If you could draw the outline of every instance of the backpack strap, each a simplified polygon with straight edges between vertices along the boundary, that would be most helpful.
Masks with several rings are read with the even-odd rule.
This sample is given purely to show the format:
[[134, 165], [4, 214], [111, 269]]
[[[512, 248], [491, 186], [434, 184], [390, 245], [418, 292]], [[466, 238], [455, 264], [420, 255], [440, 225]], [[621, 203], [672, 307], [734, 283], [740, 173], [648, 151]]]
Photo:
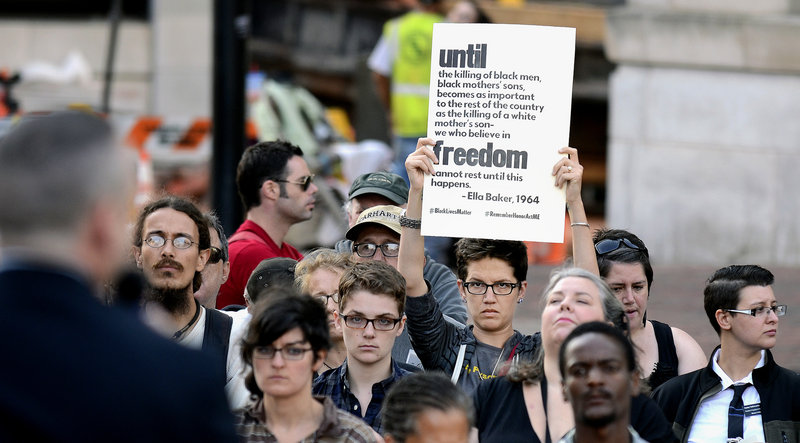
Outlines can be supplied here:
[[455, 384], [457, 384], [461, 372], [466, 350], [467, 344], [465, 343], [460, 345], [457, 359], [451, 377], [451, 381]]
[[221, 357], [223, 368], [223, 373], [226, 374], [226, 383], [227, 381], [227, 359], [229, 348], [229, 344], [233, 321], [232, 317], [222, 313], [215, 309], [206, 309], [205, 329], [203, 339], [202, 350], [208, 352], [215, 354]]

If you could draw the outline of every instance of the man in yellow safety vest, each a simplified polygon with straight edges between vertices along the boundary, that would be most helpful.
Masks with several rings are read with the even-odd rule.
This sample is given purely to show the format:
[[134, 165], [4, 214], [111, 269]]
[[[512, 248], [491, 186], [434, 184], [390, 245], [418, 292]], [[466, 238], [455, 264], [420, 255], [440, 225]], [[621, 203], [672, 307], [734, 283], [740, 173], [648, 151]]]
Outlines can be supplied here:
[[394, 140], [395, 160], [395, 172], [407, 179], [404, 163], [407, 156], [416, 149], [417, 138], [426, 136], [428, 109], [428, 88], [430, 79], [433, 24], [445, 20], [441, 14], [442, 2], [438, 0], [407, 0], [403, 2], [411, 7], [410, 11], [386, 23], [381, 37], [368, 61], [379, 96], [389, 113]]

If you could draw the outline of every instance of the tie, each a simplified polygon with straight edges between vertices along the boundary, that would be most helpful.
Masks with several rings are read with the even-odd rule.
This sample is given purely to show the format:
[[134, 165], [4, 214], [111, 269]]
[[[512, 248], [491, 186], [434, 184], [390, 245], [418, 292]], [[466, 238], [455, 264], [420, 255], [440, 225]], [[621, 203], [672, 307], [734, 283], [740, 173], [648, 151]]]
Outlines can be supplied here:
[[743, 430], [744, 408], [742, 397], [742, 395], [745, 390], [750, 384], [733, 385], [734, 395], [729, 407], [728, 418], [728, 439], [734, 439], [738, 437], [743, 437]]

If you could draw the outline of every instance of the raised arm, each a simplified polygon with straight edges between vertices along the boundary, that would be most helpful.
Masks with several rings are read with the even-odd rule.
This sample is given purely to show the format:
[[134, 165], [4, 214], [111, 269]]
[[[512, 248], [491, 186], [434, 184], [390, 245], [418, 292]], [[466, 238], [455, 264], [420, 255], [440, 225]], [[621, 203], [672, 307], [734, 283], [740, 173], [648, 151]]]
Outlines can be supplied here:
[[[400, 241], [400, 248], [398, 260], [398, 269], [405, 278], [407, 286], [407, 296], [412, 297], [418, 297], [424, 295], [427, 291], [427, 286], [424, 280], [423, 273], [425, 260], [424, 251], [424, 241], [419, 229], [403, 226]], [[419, 138], [416, 151], [407, 158], [405, 163], [410, 183], [407, 209], [405, 215], [407, 219], [420, 220], [422, 211], [422, 197], [425, 175], [434, 173], [434, 164], [439, 163], [431, 148], [435, 142], [429, 138]]]
[[575, 266], [586, 270], [599, 276], [599, 270], [594, 249], [591, 232], [587, 219], [581, 196], [582, 177], [584, 168], [579, 161], [577, 148], [561, 147], [558, 152], [569, 156], [561, 159], [554, 165], [552, 173], [555, 177], [555, 185], [559, 187], [566, 186], [566, 201], [571, 223], [573, 258]]

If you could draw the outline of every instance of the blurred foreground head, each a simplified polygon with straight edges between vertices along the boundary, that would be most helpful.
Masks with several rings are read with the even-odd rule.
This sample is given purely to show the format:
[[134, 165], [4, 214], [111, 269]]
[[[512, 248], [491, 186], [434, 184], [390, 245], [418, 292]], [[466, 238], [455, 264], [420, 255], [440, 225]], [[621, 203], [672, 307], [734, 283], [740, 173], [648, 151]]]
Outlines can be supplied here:
[[382, 408], [383, 420], [385, 429], [384, 436], [386, 443], [443, 443], [468, 442], [471, 428], [474, 424], [474, 411], [471, 399], [445, 375], [435, 372], [419, 372], [400, 378], [392, 387], [387, 395]]
[[111, 126], [103, 120], [85, 112], [71, 111], [25, 117], [0, 140], [0, 175], [3, 181], [0, 192], [0, 239], [5, 256], [19, 255], [31, 259], [68, 265], [96, 282], [109, 279], [125, 259], [125, 227], [127, 211], [132, 200], [134, 163], [125, 163], [122, 149], [114, 144]]

